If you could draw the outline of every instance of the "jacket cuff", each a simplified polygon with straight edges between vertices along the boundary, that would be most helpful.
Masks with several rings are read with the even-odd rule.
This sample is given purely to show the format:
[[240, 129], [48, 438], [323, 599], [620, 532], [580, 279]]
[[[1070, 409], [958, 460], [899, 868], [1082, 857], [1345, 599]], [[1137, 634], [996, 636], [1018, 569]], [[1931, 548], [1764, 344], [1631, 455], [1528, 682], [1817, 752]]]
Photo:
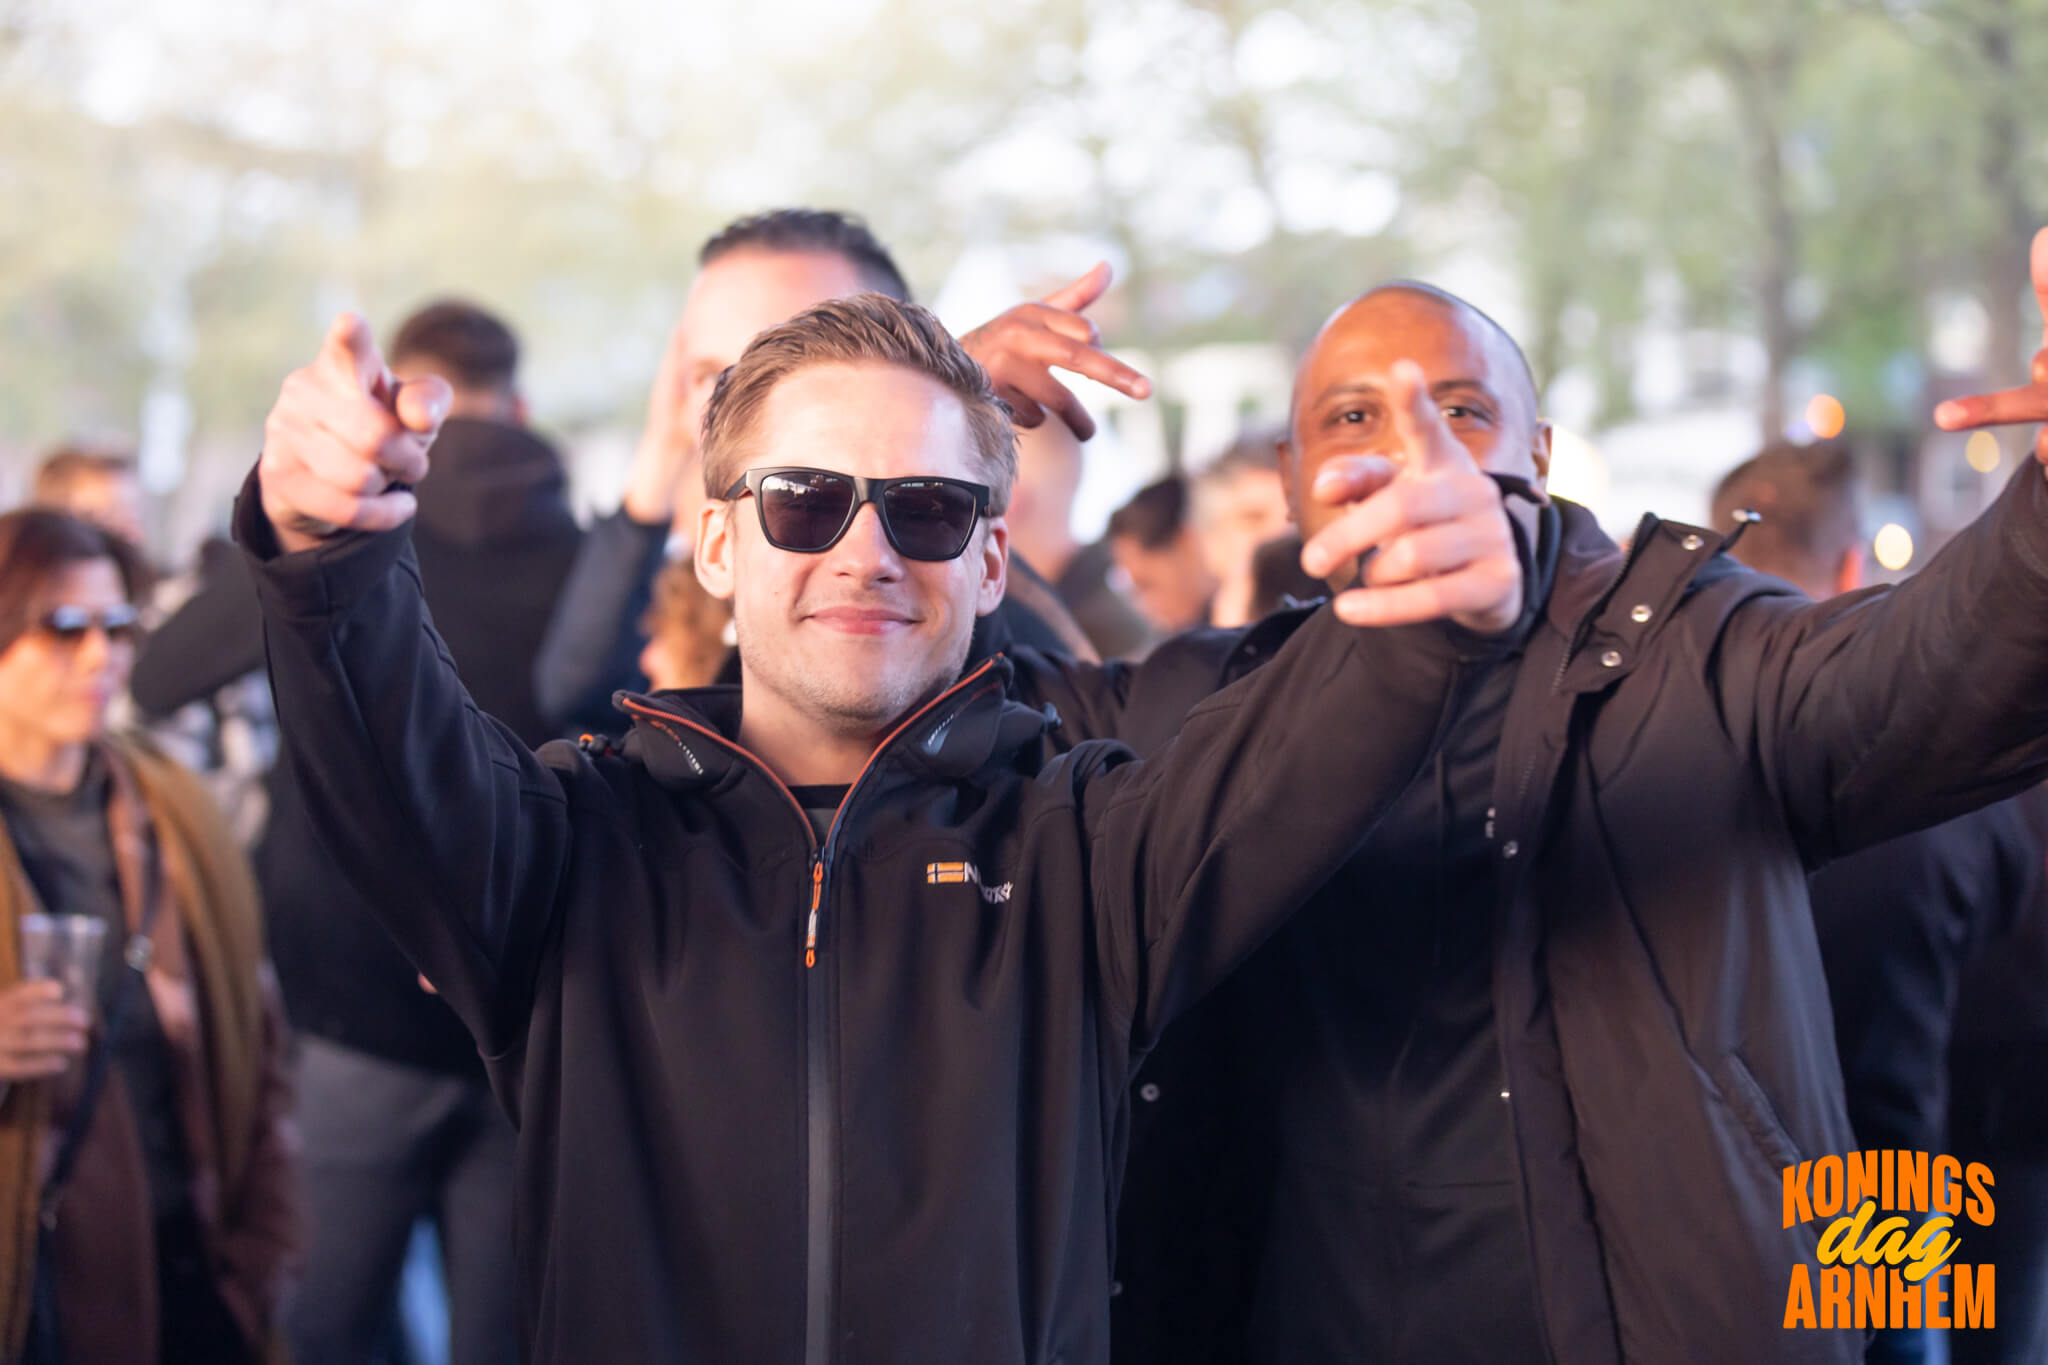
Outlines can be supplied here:
[[344, 614], [381, 584], [411, 544], [411, 523], [386, 532], [342, 532], [308, 551], [282, 552], [269, 519], [261, 506], [259, 469], [252, 469], [235, 502], [231, 534], [250, 562], [259, 598], [267, 611], [286, 619], [325, 619]]

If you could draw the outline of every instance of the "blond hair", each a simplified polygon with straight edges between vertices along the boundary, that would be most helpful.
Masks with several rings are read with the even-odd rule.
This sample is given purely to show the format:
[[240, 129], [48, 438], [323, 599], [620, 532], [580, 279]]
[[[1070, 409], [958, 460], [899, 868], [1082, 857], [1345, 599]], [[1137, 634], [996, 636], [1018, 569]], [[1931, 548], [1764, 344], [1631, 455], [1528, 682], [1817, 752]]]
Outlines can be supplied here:
[[1007, 406], [997, 396], [985, 371], [924, 307], [873, 292], [827, 301], [759, 335], [717, 382], [706, 409], [702, 446], [706, 495], [721, 499], [745, 470], [747, 453], [765, 405], [775, 386], [798, 371], [818, 365], [867, 363], [899, 366], [931, 379], [954, 395], [963, 406], [979, 464], [992, 490], [991, 515], [1006, 509], [1017, 470], [1015, 436]]

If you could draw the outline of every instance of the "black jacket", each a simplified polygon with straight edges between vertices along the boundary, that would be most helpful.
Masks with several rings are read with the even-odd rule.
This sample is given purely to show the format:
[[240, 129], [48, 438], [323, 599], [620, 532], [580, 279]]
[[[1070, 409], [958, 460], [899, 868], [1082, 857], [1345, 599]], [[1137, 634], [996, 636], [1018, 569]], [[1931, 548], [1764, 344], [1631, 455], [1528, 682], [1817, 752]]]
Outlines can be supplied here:
[[1419, 627], [1380, 635], [1366, 671], [1358, 634], [1327, 614], [1303, 626], [1275, 666], [1196, 709], [1179, 744], [1146, 765], [1115, 744], [1090, 744], [1042, 765], [1043, 713], [1006, 701], [1007, 662], [991, 658], [898, 729], [856, 782], [821, 849], [790, 792], [729, 740], [739, 696], [728, 689], [625, 700], [635, 724], [620, 753], [553, 744], [537, 756], [471, 706], [426, 621], [406, 532], [345, 538], [308, 553], [276, 558], [251, 485], [238, 512], [238, 537], [255, 554], [280, 717], [325, 834], [371, 907], [475, 1032], [520, 1133], [523, 1333], [535, 1361], [1103, 1362], [1117, 1159], [1131, 1069], [1163, 1024], [1260, 942], [1330, 870], [1418, 769], [1449, 699], [1454, 632]]
[[2040, 801], [2048, 792], [2034, 791], [1916, 833], [1883, 842], [1828, 865], [1810, 879], [1810, 895], [1832, 1002], [1850, 1122], [1863, 1148], [1951, 1152], [1948, 1140], [1948, 1054], [1955, 1031], [1964, 975], [1971, 961], [2022, 922], [2048, 919], [2048, 878], [2044, 878], [2043, 847], [2020, 804]]
[[[563, 464], [550, 446], [525, 430], [487, 421], [451, 417], [434, 442], [432, 473], [418, 486], [417, 554], [436, 625], [476, 703], [532, 744], [553, 736], [541, 718], [530, 686], [531, 662], [581, 537], [567, 505]], [[315, 838], [308, 800], [290, 746], [283, 746], [268, 783], [272, 813], [254, 859], [266, 906], [270, 945], [290, 1018], [297, 1029], [383, 1058], [436, 1071], [481, 1074], [474, 1042], [445, 1003], [419, 989], [416, 973]], [[263, 621], [246, 557], [236, 554], [231, 568], [212, 580], [152, 637], [134, 675], [135, 697], [147, 711], [168, 711], [263, 663]]]
[[[1494, 1014], [1512, 1108], [1526, 1228], [1552, 1360], [1561, 1365], [1860, 1361], [1860, 1334], [1786, 1331], [1780, 1326], [1792, 1264], [1812, 1257], [1821, 1226], [1782, 1227], [1782, 1168], [1804, 1159], [1854, 1150], [1805, 880], [1809, 869], [1863, 846], [1947, 819], [2022, 789], [2048, 771], [2048, 483], [2029, 461], [1996, 505], [1908, 583], [1817, 604], [1720, 554], [1713, 534], [1646, 517], [1626, 558], [1583, 510], [1561, 502], [1554, 586], [1518, 673], [1494, 778], [1501, 895], [1495, 929]], [[1209, 633], [1133, 668], [1036, 667], [1034, 687], [1057, 700], [1066, 741], [1124, 733], [1125, 707], [1155, 736], [1176, 692], [1185, 703], [1243, 665], [1232, 649], [1271, 644], [1265, 622], [1240, 638]]]

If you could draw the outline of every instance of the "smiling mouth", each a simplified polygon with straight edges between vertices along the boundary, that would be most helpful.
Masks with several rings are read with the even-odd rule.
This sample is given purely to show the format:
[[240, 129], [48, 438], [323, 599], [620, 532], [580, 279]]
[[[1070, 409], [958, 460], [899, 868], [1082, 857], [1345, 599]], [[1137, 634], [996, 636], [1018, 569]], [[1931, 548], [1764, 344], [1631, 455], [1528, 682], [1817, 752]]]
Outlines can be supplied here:
[[809, 614], [805, 619], [829, 629], [844, 633], [862, 635], [880, 635], [908, 627], [913, 621], [900, 612], [879, 608], [836, 607], [823, 609]]

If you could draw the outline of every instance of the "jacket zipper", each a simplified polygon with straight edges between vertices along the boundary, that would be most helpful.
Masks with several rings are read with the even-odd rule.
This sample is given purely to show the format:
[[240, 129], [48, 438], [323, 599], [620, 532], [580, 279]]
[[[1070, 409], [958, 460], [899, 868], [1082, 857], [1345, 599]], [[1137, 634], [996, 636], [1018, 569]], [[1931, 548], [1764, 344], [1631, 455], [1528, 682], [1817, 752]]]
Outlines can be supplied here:
[[842, 823], [853, 798], [881, 756], [911, 726], [993, 668], [992, 659], [910, 715], [875, 748], [836, 809], [824, 843], [813, 851], [811, 904], [805, 934], [808, 1159], [806, 1365], [831, 1365], [836, 1271], [833, 1245], [835, 1236], [837, 1109], [829, 1058], [829, 974], [814, 970], [819, 959], [822, 909], [829, 865]]
[[805, 1365], [830, 1365], [835, 1275], [833, 1255], [836, 1169], [837, 1111], [829, 1059], [829, 1022], [828, 974], [814, 970], [819, 960], [823, 904], [830, 862], [843, 819], [853, 797], [884, 752], [911, 726], [994, 668], [993, 657], [906, 718], [873, 751], [836, 809], [822, 845], [813, 833], [809, 816], [787, 785], [754, 754], [718, 733], [675, 714], [627, 704], [653, 719], [684, 725], [740, 755], [766, 776], [783, 794], [798, 818], [810, 851], [810, 901], [804, 923], [806, 1122], [807, 1133]]

